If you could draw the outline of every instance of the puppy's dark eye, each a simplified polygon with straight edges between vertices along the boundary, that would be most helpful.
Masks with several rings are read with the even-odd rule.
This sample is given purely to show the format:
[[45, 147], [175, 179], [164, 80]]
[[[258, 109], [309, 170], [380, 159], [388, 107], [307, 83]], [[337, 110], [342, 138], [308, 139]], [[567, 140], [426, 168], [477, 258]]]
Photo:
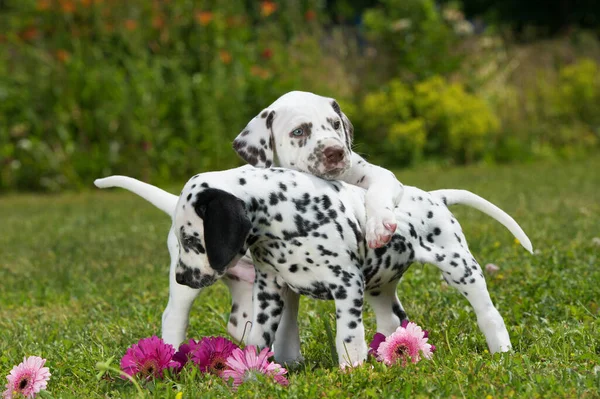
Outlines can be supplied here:
[[339, 130], [341, 126], [340, 122], [339, 121], [335, 121], [333, 124], [333, 126], [335, 130]]
[[292, 131], [292, 135], [297, 137], [302, 136], [304, 132], [302, 128], [296, 128], [296, 129]]

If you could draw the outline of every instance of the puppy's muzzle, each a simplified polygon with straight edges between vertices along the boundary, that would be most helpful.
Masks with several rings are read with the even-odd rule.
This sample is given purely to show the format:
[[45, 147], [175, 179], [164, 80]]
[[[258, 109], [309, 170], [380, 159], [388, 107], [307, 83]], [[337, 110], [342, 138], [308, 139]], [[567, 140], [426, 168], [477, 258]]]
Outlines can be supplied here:
[[345, 155], [344, 148], [340, 146], [330, 146], [325, 149], [323, 153], [325, 158], [324, 162], [327, 169], [332, 169], [337, 168], [344, 167], [344, 161]]

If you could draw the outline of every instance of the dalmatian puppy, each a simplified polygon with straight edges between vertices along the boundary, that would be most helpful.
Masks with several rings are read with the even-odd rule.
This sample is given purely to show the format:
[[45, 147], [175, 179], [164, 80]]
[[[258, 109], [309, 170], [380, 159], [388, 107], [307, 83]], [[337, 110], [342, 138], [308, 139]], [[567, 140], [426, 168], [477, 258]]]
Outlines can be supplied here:
[[253, 118], [233, 142], [233, 147], [240, 157], [253, 166], [263, 168], [274, 166], [297, 170], [330, 180], [338, 180], [367, 189], [365, 202], [367, 219], [365, 229], [367, 243], [372, 248], [378, 248], [388, 243], [396, 227], [395, 216], [393, 210], [402, 198], [403, 187], [392, 172], [367, 162], [360, 156], [352, 151], [353, 125], [335, 100], [308, 92], [293, 91], [283, 95]]
[[[413, 262], [432, 263], [440, 269], [448, 284], [458, 289], [472, 306], [491, 353], [508, 351], [512, 346], [503, 320], [490, 298], [480, 266], [470, 252], [460, 225], [447, 208], [450, 204], [466, 204], [482, 211], [506, 226], [531, 253], [532, 247], [527, 236], [510, 216], [484, 199], [464, 190], [442, 190], [427, 192], [407, 186], [402, 201], [395, 210], [397, 226], [388, 246], [375, 249], [368, 246], [362, 232], [367, 218], [364, 205], [366, 194], [364, 189], [338, 182], [327, 181], [299, 172], [281, 168], [260, 169], [247, 166], [236, 169], [198, 174], [188, 181], [178, 199], [155, 187], [127, 177], [115, 176], [95, 181], [98, 187], [123, 187], [147, 199], [172, 217], [173, 221], [168, 240], [171, 257], [171, 279], [169, 304], [163, 316], [169, 318], [171, 311], [180, 312], [179, 329], [185, 331], [189, 309], [197, 291], [212, 284], [236, 267], [248, 250], [252, 253], [256, 274], [252, 295], [252, 326], [246, 343], [262, 347], [274, 344], [277, 361], [301, 359], [298, 332], [296, 323], [299, 295], [335, 301], [337, 322], [336, 345], [340, 365], [360, 363], [366, 359], [367, 351], [362, 320], [362, 310], [365, 298], [376, 312], [378, 331], [388, 335], [400, 325], [402, 317], [395, 313], [390, 316], [390, 308], [395, 309], [397, 284], [405, 271]], [[278, 348], [277, 341], [285, 340], [286, 345]], [[283, 330], [279, 328], [281, 322], [287, 325]]]
[[[375, 165], [370, 164], [351, 150], [354, 131], [353, 125], [334, 99], [300, 91], [293, 91], [283, 95], [252, 119], [233, 142], [233, 147], [240, 157], [253, 166], [263, 168], [279, 166], [304, 172], [329, 180], [339, 180], [367, 189], [365, 202], [367, 221], [363, 227], [369, 247], [377, 248], [387, 244], [396, 228], [395, 216], [392, 210], [396, 207], [402, 197], [403, 187], [392, 172]], [[234, 300], [232, 307], [231, 318], [228, 327], [231, 332], [239, 334], [241, 326], [245, 326], [247, 321], [245, 317], [252, 312]], [[247, 281], [231, 281], [227, 280], [233, 295], [248, 290]], [[249, 275], [253, 260], [246, 256], [234, 270], [245, 270]], [[406, 314], [400, 301], [396, 299], [394, 310], [404, 319]]]
[[[352, 150], [353, 126], [334, 99], [320, 96], [308, 92], [294, 91], [282, 96], [252, 119], [234, 141], [233, 146], [240, 157], [255, 167], [266, 168], [273, 166], [280, 166], [305, 172], [330, 180], [341, 180], [367, 189], [365, 202], [367, 221], [363, 227], [368, 245], [373, 249], [387, 244], [396, 228], [395, 216], [392, 211], [401, 199], [404, 187], [390, 171], [368, 163]], [[251, 303], [242, 299], [251, 293], [254, 280], [254, 265], [250, 256], [244, 256], [237, 266], [229, 269], [223, 280], [229, 288], [232, 296], [232, 306], [227, 331], [235, 338], [241, 341], [252, 315]], [[163, 338], [176, 342], [185, 338], [185, 331], [169, 331], [170, 320], [184, 317], [190, 309], [185, 308], [177, 310], [170, 307], [163, 324]], [[393, 310], [403, 319], [407, 318], [401, 302], [396, 297]], [[279, 340], [278, 345], [288, 345]], [[194, 291], [190, 291], [190, 295], [194, 296]]]

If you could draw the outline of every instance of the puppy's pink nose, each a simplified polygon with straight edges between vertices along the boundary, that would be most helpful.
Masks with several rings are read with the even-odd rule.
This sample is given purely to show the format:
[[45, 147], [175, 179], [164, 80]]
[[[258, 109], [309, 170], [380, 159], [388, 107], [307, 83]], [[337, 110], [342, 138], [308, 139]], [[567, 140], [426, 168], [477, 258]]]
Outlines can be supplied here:
[[327, 163], [332, 164], [336, 164], [342, 161], [344, 157], [344, 150], [342, 147], [338, 146], [334, 146], [330, 147], [327, 147], [324, 151], [324, 153]]

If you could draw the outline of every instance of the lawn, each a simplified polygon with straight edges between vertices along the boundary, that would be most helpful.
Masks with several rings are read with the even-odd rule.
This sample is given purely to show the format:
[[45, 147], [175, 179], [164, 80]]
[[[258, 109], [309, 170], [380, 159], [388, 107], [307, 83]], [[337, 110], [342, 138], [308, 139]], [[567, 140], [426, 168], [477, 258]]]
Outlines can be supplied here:
[[[485, 275], [492, 298], [506, 321], [515, 351], [510, 354], [490, 356], [467, 300], [442, 283], [436, 267], [413, 265], [399, 286], [399, 295], [411, 319], [430, 331], [430, 341], [438, 347], [433, 360], [403, 367], [386, 368], [379, 363], [342, 374], [332, 359], [326, 326], [336, 326], [333, 303], [302, 298], [299, 324], [306, 364], [289, 374], [290, 384], [286, 389], [261, 380], [241, 386], [237, 393], [241, 397], [465, 397], [469, 398], [600, 397], [600, 269], [598, 265], [600, 245], [592, 239], [600, 236], [600, 157], [569, 163], [552, 163], [439, 170], [397, 171], [402, 182], [425, 188], [465, 188], [478, 193], [506, 210], [519, 222], [534, 243], [535, 256], [528, 254], [501, 225], [476, 210], [457, 206], [453, 207], [469, 241], [471, 249], [482, 265], [493, 263], [501, 267], [497, 273]], [[168, 256], [165, 241], [170, 222], [167, 216], [138, 197], [123, 190], [102, 191], [90, 189], [88, 193], [53, 195], [9, 195], [0, 198], [0, 379], [27, 354], [46, 357], [52, 374], [47, 391], [55, 398], [135, 397], [135, 386], [110, 372], [97, 379], [96, 363], [114, 358], [115, 367], [127, 348], [141, 338], [160, 333], [161, 315], [168, 296]], [[228, 291], [220, 282], [199, 296], [192, 313], [188, 336], [225, 335], [229, 306]], [[232, 396], [232, 391], [217, 378], [207, 378], [187, 370], [179, 379], [147, 384], [148, 396], [173, 397], [181, 390], [184, 398]], [[374, 316], [368, 307], [365, 312], [366, 334], [369, 340], [374, 333]]]

